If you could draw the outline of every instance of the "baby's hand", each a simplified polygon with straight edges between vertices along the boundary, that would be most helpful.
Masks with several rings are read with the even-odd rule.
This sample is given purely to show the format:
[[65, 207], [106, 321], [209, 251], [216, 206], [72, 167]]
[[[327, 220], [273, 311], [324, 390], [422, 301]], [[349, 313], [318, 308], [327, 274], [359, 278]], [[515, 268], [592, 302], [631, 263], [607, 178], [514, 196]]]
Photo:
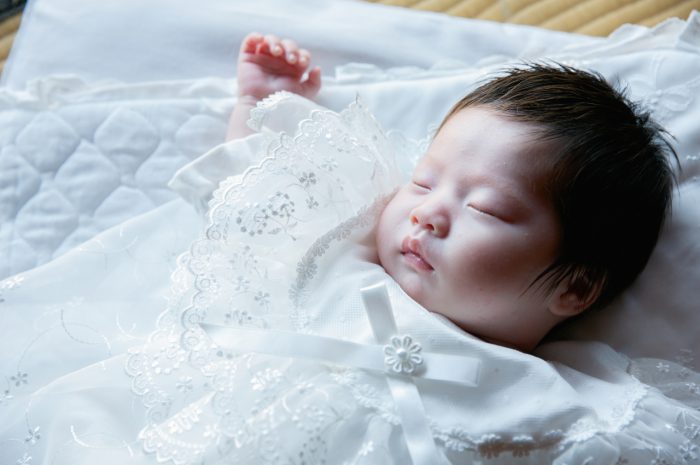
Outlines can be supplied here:
[[311, 55], [307, 50], [298, 48], [297, 44], [290, 40], [286, 39], [281, 40], [272, 34], [264, 36], [258, 33], [250, 33], [242, 42], [238, 62], [238, 91], [239, 99], [258, 101], [273, 93], [284, 90], [309, 98], [313, 97], [320, 89], [321, 81], [320, 68], [316, 67], [309, 71]]
[[301, 49], [291, 40], [281, 40], [273, 35], [264, 36], [257, 33], [251, 33], [242, 42], [238, 60], [238, 99], [230, 117], [226, 139], [230, 140], [246, 136], [252, 132], [246, 124], [250, 111], [258, 101], [275, 92], [285, 90], [310, 99], [319, 91], [321, 84], [320, 68], [316, 67], [309, 70], [311, 56], [307, 50]]

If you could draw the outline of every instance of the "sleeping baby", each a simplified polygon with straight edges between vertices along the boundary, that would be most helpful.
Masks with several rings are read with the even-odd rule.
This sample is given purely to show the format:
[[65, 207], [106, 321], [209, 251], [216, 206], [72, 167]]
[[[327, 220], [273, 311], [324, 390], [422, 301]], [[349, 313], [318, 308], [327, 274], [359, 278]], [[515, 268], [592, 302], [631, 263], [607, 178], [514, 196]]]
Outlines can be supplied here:
[[[606, 83], [602, 77], [563, 66], [535, 65], [514, 69], [478, 88], [459, 101], [446, 116], [428, 150], [413, 173], [411, 182], [401, 186], [380, 217], [376, 237], [378, 262], [409, 296], [430, 311], [444, 316], [469, 333], [490, 342], [530, 352], [555, 325], [592, 307], [604, 305], [626, 288], [643, 269], [656, 242], [670, 203], [674, 180], [670, 159], [676, 155], [659, 127], [641, 110]], [[242, 44], [238, 67], [239, 102], [230, 120], [229, 135], [233, 138], [250, 132], [244, 123], [251, 108], [261, 99], [283, 89], [307, 97], [315, 96], [321, 85], [319, 68], [309, 69], [310, 53], [289, 40], [280, 40], [272, 35], [250, 34]]]
[[[271, 35], [249, 34], [242, 44], [238, 64], [238, 100], [229, 121], [228, 140], [179, 170], [170, 185], [204, 215], [205, 227], [181, 256], [171, 277], [168, 304], [147, 339], [131, 338], [121, 325], [131, 314], [150, 312], [149, 290], [130, 284], [132, 306], [103, 297], [104, 290], [146, 275], [150, 261], [95, 260], [88, 254], [69, 255], [53, 264], [47, 275], [76, 276], [69, 285], [90, 287], [90, 270], [108, 275], [96, 292], [85, 290], [89, 302], [61, 321], [63, 346], [40, 328], [45, 306], [33, 305], [32, 282], [46, 283], [41, 270], [13, 295], [12, 338], [28, 349], [3, 369], [19, 387], [35, 353], [41, 354], [36, 365], [56, 354], [55, 377], [9, 402], [0, 423], [1, 457], [13, 463], [92, 464], [241, 464], [563, 464], [686, 463], [696, 457], [700, 441], [700, 415], [692, 403], [666, 397], [661, 390], [639, 381], [640, 365], [599, 342], [541, 341], [560, 322], [608, 303], [635, 279], [649, 258], [670, 205], [675, 155], [662, 128], [597, 75], [560, 65], [533, 64], [512, 68], [468, 94], [451, 109], [407, 183], [390, 140], [360, 99], [338, 113], [310, 101], [321, 89], [320, 69], [312, 67], [309, 51]], [[152, 248], [168, 250], [175, 213], [166, 205], [137, 221], [136, 244], [153, 236]], [[99, 324], [109, 352], [90, 365], [81, 358], [104, 347], [76, 331]], [[107, 251], [124, 247], [109, 234], [98, 242]], [[686, 369], [683, 383], [700, 383], [700, 376]], [[60, 349], [79, 342], [80, 354], [64, 354]]]
[[[597, 75], [562, 66], [531, 65], [512, 69], [461, 99], [447, 115], [408, 183], [402, 183], [392, 148], [379, 126], [359, 100], [339, 114], [309, 102], [321, 87], [320, 69], [310, 67], [311, 55], [291, 41], [253, 33], [243, 41], [238, 64], [238, 103], [229, 119], [229, 141], [176, 174], [174, 186], [207, 204], [209, 226], [187, 259], [195, 289], [182, 309], [184, 357], [199, 359], [207, 380], [226, 380], [214, 393], [197, 425], [212, 425], [229, 446], [216, 452], [238, 463], [471, 463], [590, 463], [639, 463], [665, 457], [660, 442], [651, 447], [640, 430], [657, 428], [661, 417], [680, 431], [688, 425], [684, 409], [652, 409], [647, 388], [626, 373], [629, 360], [601, 344], [553, 343], [540, 350], [549, 362], [529, 354], [555, 325], [588, 309], [603, 306], [630, 284], [645, 266], [667, 212], [674, 182], [670, 160], [675, 156], [663, 130]], [[148, 449], [163, 453], [163, 423], [157, 422], [141, 431]], [[151, 379], [154, 347], [131, 373]], [[197, 436], [195, 428], [168, 436], [171, 441]], [[555, 362], [558, 353], [579, 355], [575, 361]], [[161, 381], [151, 389], [165, 389]]]

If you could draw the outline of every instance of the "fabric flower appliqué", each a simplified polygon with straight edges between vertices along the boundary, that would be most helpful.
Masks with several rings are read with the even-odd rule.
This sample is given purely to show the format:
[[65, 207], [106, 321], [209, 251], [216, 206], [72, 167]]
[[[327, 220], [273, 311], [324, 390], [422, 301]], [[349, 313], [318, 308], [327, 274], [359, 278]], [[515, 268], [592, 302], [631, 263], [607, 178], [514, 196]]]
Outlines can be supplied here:
[[384, 346], [384, 352], [385, 356], [384, 361], [388, 370], [396, 373], [407, 374], [413, 374], [423, 363], [423, 358], [421, 354], [422, 348], [420, 344], [413, 341], [412, 337], [408, 335], [403, 335], [399, 336], [394, 336], [390, 339], [390, 343]]

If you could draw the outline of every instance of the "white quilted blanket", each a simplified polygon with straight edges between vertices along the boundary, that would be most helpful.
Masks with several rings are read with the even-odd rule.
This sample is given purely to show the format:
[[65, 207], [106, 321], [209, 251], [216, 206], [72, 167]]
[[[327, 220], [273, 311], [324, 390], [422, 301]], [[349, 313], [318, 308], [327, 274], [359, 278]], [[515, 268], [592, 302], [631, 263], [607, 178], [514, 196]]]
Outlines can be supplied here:
[[167, 181], [178, 168], [224, 138], [226, 118], [232, 105], [231, 92], [222, 81], [200, 81], [196, 84], [178, 83], [122, 86], [118, 85], [87, 86], [77, 79], [54, 78], [35, 82], [23, 94], [0, 90], [0, 258], [0, 279], [42, 264], [89, 239], [99, 232], [174, 198], [175, 194], [166, 187]]

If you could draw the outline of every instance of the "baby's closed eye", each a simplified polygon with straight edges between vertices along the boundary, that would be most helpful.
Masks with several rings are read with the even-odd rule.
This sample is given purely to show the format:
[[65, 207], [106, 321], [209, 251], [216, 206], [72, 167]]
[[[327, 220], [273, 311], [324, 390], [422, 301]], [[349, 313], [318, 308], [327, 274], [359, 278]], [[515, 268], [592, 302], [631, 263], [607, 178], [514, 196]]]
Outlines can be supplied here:
[[423, 191], [427, 191], [431, 190], [431, 189], [427, 182], [418, 180], [412, 180], [411, 183], [413, 187]]
[[509, 222], [503, 214], [496, 209], [491, 207], [472, 204], [468, 203], [466, 207], [477, 214], [485, 217], [488, 219], [492, 219], [497, 220], [503, 222]]

